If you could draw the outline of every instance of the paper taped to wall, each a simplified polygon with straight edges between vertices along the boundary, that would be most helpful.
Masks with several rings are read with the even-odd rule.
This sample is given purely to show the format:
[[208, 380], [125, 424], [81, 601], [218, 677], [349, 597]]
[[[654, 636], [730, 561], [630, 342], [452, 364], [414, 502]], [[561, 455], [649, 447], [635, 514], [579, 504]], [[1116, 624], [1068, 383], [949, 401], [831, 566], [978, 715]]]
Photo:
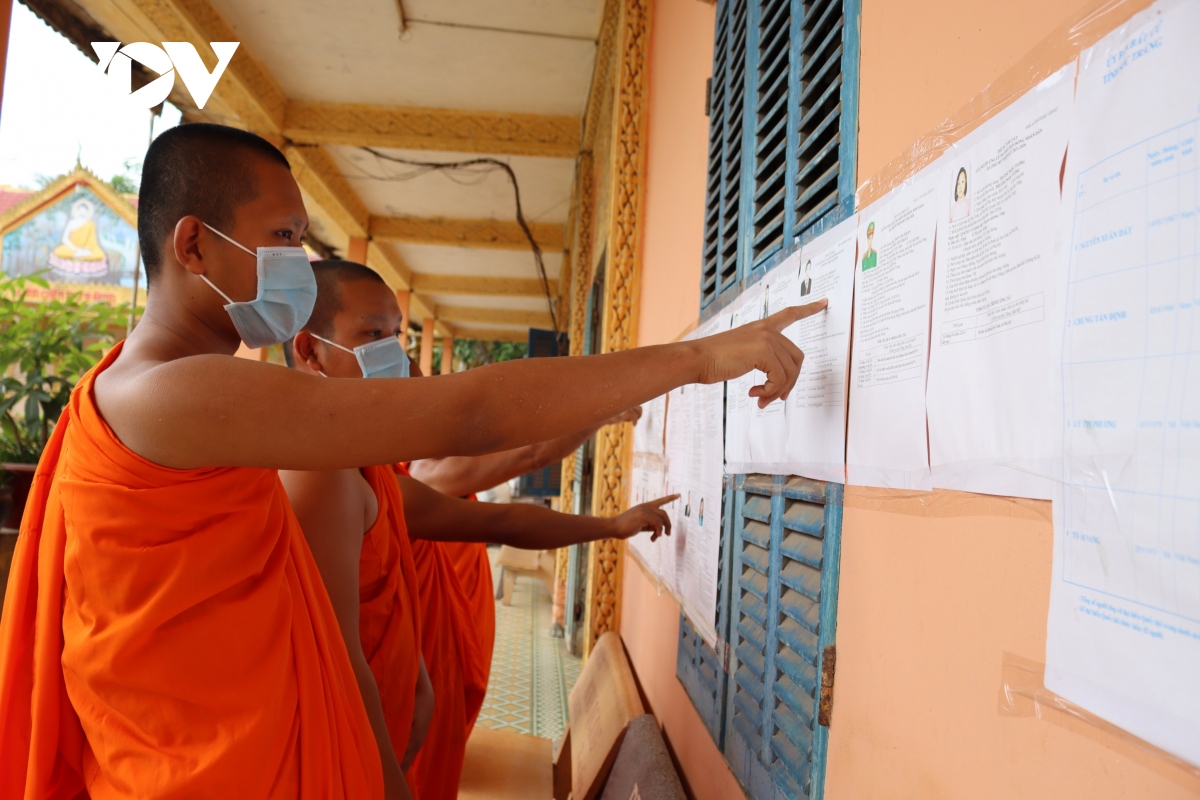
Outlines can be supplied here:
[[[821, 235], [782, 262], [761, 280], [768, 313], [822, 299], [830, 301], [827, 310], [790, 326], [783, 333], [806, 354], [798, 381], [786, 401], [776, 401], [761, 411], [752, 400], [744, 421], [746, 447], [727, 439], [726, 471], [731, 474], [751, 473], [792, 474], [819, 480], [845, 482], [845, 435], [848, 367], [855, 258], [855, 218], [850, 218]], [[735, 390], [745, 392], [748, 386], [735, 389], [731, 381], [730, 398]]]
[[1200, 4], [1173, 0], [1156, 4], [1082, 54], [1064, 192], [1061, 234], [1065, 264], [1055, 325], [1061, 332], [1061, 479], [1054, 502], [1055, 544], [1047, 644], [1046, 687], [1175, 755], [1200, 765], [1200, 378], [1200, 91]]
[[1067, 146], [1073, 104], [1075, 63], [1070, 64], [1018, 99], [1009, 107], [947, 150], [941, 160], [927, 404], [931, 474], [933, 486], [1002, 495], [1050, 499], [1055, 455], [1052, 377], [1057, 371], [1050, 317], [1054, 288], [1055, 240], [1060, 204], [1060, 173]]
[[930, 489], [925, 398], [933, 254], [937, 212], [943, 207], [937, 202], [940, 170], [939, 160], [858, 214], [859, 236], [855, 282], [847, 479], [852, 484], [911, 489]]

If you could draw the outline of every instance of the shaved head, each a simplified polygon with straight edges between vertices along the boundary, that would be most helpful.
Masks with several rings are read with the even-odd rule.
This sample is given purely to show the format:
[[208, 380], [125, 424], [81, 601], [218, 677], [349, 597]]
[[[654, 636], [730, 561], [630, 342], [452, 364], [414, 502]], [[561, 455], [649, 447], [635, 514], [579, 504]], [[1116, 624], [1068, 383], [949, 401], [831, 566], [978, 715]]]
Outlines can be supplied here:
[[274, 145], [253, 133], [226, 126], [207, 123], [188, 123], [165, 131], [152, 142], [144, 159], [138, 206], [138, 234], [148, 282], [152, 283], [161, 271], [167, 242], [181, 217], [194, 216], [222, 231], [231, 228], [236, 208], [258, 197], [257, 172], [251, 168], [256, 160], [265, 159], [290, 169], [286, 158]]
[[342, 287], [346, 283], [362, 281], [371, 281], [386, 287], [386, 282], [376, 272], [361, 264], [342, 260], [321, 260], [312, 263], [318, 289], [317, 299], [312, 313], [303, 329], [327, 338], [332, 337], [334, 318], [344, 309]]

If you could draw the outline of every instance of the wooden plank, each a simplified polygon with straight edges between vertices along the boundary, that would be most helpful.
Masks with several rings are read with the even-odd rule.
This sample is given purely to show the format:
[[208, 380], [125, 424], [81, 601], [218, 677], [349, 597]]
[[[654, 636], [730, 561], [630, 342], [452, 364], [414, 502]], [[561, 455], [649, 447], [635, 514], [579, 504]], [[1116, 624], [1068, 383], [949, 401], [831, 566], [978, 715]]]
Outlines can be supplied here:
[[551, 318], [549, 312], [467, 306], [454, 306], [444, 305], [438, 307], [438, 318], [452, 322], [466, 322], [498, 325], [518, 325], [530, 327], [551, 328]]
[[[531, 245], [516, 221], [431, 218], [400, 216], [372, 216], [369, 221], [370, 238], [376, 240], [438, 245], [498, 249], [528, 250]], [[564, 226], [556, 223], [530, 223], [530, 230], [543, 251], [562, 251], [565, 242]]]
[[284, 114], [283, 133], [291, 141], [304, 144], [360, 146], [439, 151], [574, 158], [578, 152], [581, 120], [572, 116], [531, 114], [289, 100]]
[[[439, 275], [418, 273], [412, 275], [412, 290], [430, 294], [475, 295], [489, 295], [515, 297], [545, 297], [545, 287], [540, 279], [495, 277], [462, 275]], [[559, 281], [549, 280], [550, 293], [552, 297], [558, 297]]]

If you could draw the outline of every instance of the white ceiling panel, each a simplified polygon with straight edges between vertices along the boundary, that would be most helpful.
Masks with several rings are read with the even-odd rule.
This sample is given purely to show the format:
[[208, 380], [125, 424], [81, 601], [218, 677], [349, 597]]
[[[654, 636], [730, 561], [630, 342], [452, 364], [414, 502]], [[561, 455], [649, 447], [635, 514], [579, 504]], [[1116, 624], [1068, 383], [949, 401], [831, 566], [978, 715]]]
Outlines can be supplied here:
[[[512, 186], [504, 170], [485, 165], [452, 171], [428, 171], [389, 161], [357, 147], [333, 146], [327, 148], [341, 170], [372, 213], [380, 215], [408, 215], [422, 217], [515, 220], [515, 202]], [[526, 219], [531, 222], [566, 222], [575, 163], [568, 159], [514, 156], [494, 156], [510, 165], [517, 179]], [[379, 153], [421, 162], [451, 163], [478, 158], [479, 154], [415, 151], [380, 148]]]
[[405, 17], [410, 26], [418, 29], [423, 25], [436, 25], [516, 31], [563, 37], [595, 39], [600, 25], [603, 9], [603, 0], [510, 0], [503, 2], [491, 0], [402, 0]]
[[[259, 59], [292, 99], [569, 115], [582, 114], [595, 54], [595, 40], [495, 30], [485, 26], [412, 24], [402, 40], [396, 0], [268, 0], [248, 4], [242, 0], [213, 0], [214, 7], [252, 54]], [[459, 1], [450, 19], [507, 17], [510, 4]], [[537, 15], [539, 3], [525, 0], [526, 15]], [[433, 19], [437, 13], [433, 3], [419, 5]], [[578, 28], [579, 22], [564, 22], [564, 29]], [[478, 9], [495, 7], [485, 14]], [[559, 2], [545, 3], [557, 9]]]

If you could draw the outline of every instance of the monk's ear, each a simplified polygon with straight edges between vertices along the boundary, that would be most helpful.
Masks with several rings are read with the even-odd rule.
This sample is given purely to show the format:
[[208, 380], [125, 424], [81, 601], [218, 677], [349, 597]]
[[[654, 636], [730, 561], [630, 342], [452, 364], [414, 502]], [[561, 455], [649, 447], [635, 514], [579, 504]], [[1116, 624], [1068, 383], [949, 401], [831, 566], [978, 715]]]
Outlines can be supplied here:
[[316, 340], [309, 332], [301, 330], [294, 338], [292, 344], [294, 361], [297, 367], [304, 366], [309, 372], [317, 373], [322, 369], [314, 349]]
[[193, 274], [204, 274], [206, 270], [201, 242], [203, 226], [198, 217], [192, 216], [185, 216], [178, 221], [172, 235], [171, 249], [177, 261], [187, 270]]

